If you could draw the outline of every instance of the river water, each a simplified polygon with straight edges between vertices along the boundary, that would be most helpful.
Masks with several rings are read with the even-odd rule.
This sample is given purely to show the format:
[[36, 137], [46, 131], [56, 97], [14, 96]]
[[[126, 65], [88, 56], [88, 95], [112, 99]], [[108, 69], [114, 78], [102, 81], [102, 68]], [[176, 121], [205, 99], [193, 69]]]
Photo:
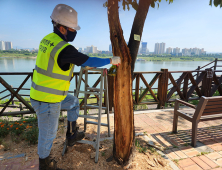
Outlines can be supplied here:
[[[135, 71], [143, 72], [150, 71], [158, 71], [162, 68], [168, 69], [170, 71], [182, 71], [193, 70], [197, 69], [198, 66], [203, 66], [210, 62], [211, 61], [137, 61], [135, 64]], [[33, 69], [35, 65], [35, 59], [31, 58], [12, 58], [6, 57], [8, 58], [0, 58], [0, 73], [5, 72], [32, 72]], [[12, 85], [14, 87], [18, 87], [22, 82], [25, 78], [25, 76], [17, 75], [2, 75], [1, 77], [5, 80], [6, 80], [8, 84]], [[89, 78], [89, 85], [92, 86], [98, 77], [97, 75], [90, 75]], [[143, 74], [149, 84], [150, 80], [151, 81], [155, 74]], [[23, 88], [30, 88], [31, 83], [30, 79], [24, 86]], [[74, 82], [74, 81], [71, 81], [70, 89], [72, 92], [75, 87]], [[176, 80], [181, 74], [181, 73], [177, 74], [173, 74], [173, 76]], [[74, 70], [74, 72], [78, 72], [80, 69], [80, 67], [76, 66]], [[19, 95], [20, 94], [27, 94], [30, 92], [26, 91], [20, 91]], [[5, 92], [1, 94], [0, 93], [0, 97], [4, 96], [10, 92]], [[0, 92], [5, 89], [0, 83]], [[140, 85], [141, 87], [145, 87], [145, 86], [141, 81]], [[107, 65], [107, 66], [103, 68], [108, 68], [112, 65]], [[157, 87], [157, 83], [155, 83], [153, 87]], [[81, 90], [83, 87], [82, 85]]]

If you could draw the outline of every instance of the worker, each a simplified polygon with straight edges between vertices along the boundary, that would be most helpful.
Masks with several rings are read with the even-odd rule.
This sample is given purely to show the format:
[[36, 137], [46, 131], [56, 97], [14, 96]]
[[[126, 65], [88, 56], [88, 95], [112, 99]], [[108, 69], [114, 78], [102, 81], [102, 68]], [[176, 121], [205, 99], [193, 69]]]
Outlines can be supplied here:
[[77, 32], [80, 28], [77, 18], [77, 12], [70, 6], [63, 4], [57, 4], [51, 15], [54, 31], [43, 38], [40, 43], [34, 71], [30, 93], [31, 103], [37, 115], [39, 132], [38, 143], [39, 167], [40, 170], [56, 169], [56, 161], [50, 158], [50, 153], [52, 145], [57, 133], [60, 110], [65, 108], [67, 111], [67, 126], [66, 139], [68, 142], [68, 146], [73, 146], [78, 141], [83, 139], [85, 135], [84, 132], [79, 132], [76, 126], [76, 121], [79, 114], [79, 102], [78, 98], [68, 93], [71, 78], [73, 73], [74, 65], [80, 66], [99, 67], [109, 64], [118, 65], [120, 64], [120, 57], [115, 57], [103, 59], [95, 57], [91, 58], [86, 55], [81, 53], [73, 46], [68, 43], [73, 41], [75, 39]]

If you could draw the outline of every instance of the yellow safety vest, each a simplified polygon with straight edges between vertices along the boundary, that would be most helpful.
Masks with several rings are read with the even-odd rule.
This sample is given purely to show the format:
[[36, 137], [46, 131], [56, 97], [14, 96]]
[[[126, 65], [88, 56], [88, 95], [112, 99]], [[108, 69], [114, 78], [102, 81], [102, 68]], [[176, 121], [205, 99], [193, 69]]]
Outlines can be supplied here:
[[70, 79], [71, 79], [74, 67], [74, 64], [70, 64], [70, 66], [69, 70], [65, 71], [62, 70], [59, 66], [57, 62], [58, 55], [59, 55], [62, 50], [70, 44], [66, 42], [56, 34], [55, 33], [51, 33], [44, 37], [40, 43], [39, 49], [36, 61], [35, 69], [33, 73], [33, 77], [32, 82], [30, 93], [30, 97], [35, 100], [52, 103], [60, 102], [65, 99], [66, 96], [68, 92], [70, 84]]

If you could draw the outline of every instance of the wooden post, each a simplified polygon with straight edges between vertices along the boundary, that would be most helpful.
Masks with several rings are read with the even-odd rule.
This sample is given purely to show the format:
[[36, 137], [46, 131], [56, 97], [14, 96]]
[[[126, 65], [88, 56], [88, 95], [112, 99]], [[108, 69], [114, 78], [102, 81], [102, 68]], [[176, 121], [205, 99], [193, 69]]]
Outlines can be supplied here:
[[108, 76], [108, 89], [109, 103], [109, 111], [111, 112], [114, 105], [113, 103], [114, 91], [113, 93], [114, 83], [114, 76], [109, 76], [108, 74], [107, 78]]
[[161, 69], [162, 73], [160, 77], [159, 76], [158, 86], [158, 90], [157, 97], [159, 101], [159, 103], [157, 107], [159, 109], [164, 108], [165, 106], [165, 104], [167, 100], [167, 96], [168, 80], [168, 69]]
[[[200, 74], [200, 72], [197, 72], [196, 80], [199, 76]], [[197, 70], [200, 70], [200, 66], [198, 66]]]
[[215, 70], [216, 70], [217, 64], [217, 62], [218, 58], [215, 58], [214, 69]]
[[203, 79], [202, 84], [201, 92], [203, 96], [208, 97], [210, 97], [211, 87], [213, 75], [212, 72], [213, 74], [213, 72], [211, 68], [209, 69], [205, 69], [206, 71], [206, 73]]
[[[14, 97], [12, 100], [12, 105], [14, 105]], [[11, 94], [11, 98], [13, 96], [12, 92]], [[11, 87], [12, 88], [13, 88], [12, 84]]]
[[136, 104], [139, 104], [139, 86], [140, 74], [137, 74], [136, 77], [136, 83], [135, 90], [136, 88], [135, 93], [135, 98]]
[[188, 73], [184, 79], [183, 91], [183, 95], [186, 101], [188, 101], [188, 95], [187, 97], [188, 87], [189, 75]]

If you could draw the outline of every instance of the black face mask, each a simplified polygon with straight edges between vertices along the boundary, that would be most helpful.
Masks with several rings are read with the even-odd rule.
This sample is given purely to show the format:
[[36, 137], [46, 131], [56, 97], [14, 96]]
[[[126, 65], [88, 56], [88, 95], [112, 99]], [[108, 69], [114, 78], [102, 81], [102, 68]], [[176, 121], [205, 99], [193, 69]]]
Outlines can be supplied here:
[[71, 42], [75, 39], [77, 32], [78, 31], [74, 31], [74, 32], [68, 30], [68, 27], [67, 30], [67, 34], [65, 35], [64, 36], [67, 42]]

